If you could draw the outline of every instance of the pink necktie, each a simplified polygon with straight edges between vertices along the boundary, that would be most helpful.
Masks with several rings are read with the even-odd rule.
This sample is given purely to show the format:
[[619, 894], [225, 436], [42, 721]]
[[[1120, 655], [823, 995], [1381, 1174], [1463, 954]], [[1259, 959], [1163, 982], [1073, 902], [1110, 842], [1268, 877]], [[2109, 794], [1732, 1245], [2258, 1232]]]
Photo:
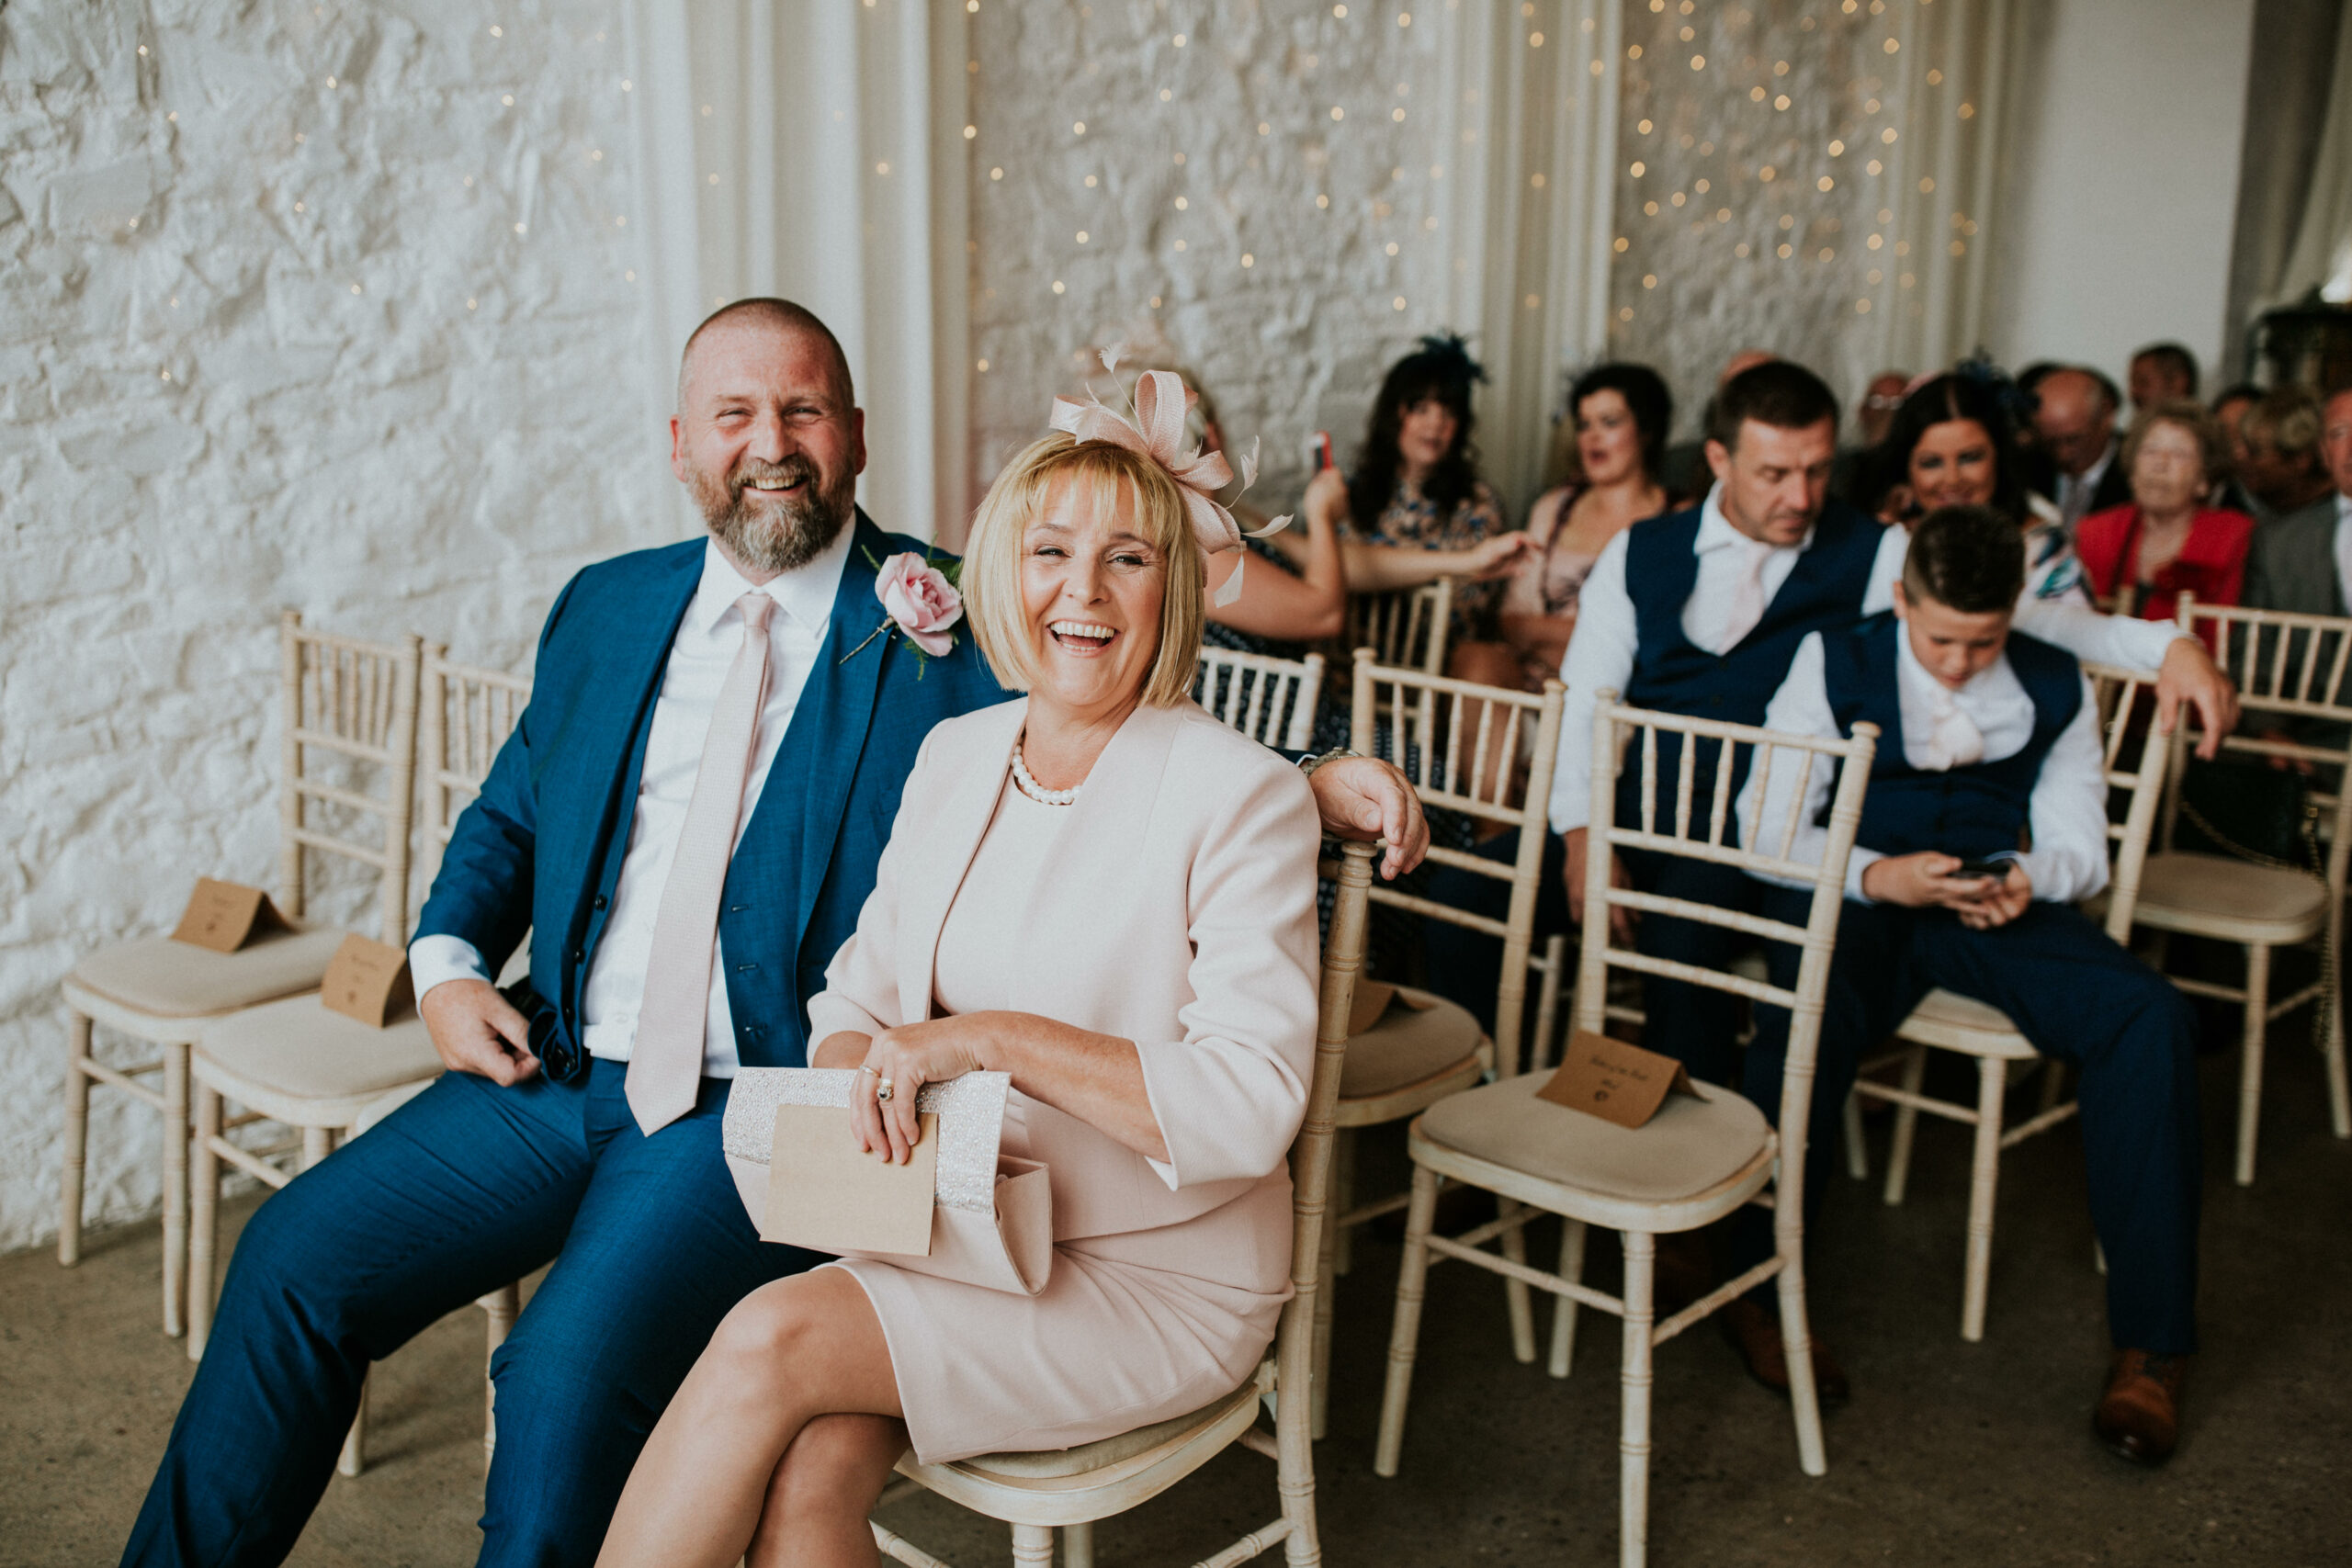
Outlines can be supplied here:
[[695, 1107], [701, 1073], [718, 908], [732, 850], [768, 675], [769, 642], [765, 628], [775, 602], [765, 592], [752, 592], [735, 602], [744, 619], [744, 637], [715, 703], [696, 779], [654, 924], [638, 1028], [626, 1077], [625, 1095], [641, 1131], [649, 1136]]
[[1743, 540], [1738, 547], [1745, 551], [1740, 575], [1736, 579], [1719, 647], [1714, 650], [1718, 655], [1728, 654], [1762, 619], [1767, 604], [1763, 581], [1764, 570], [1772, 554], [1772, 547], [1758, 542]]

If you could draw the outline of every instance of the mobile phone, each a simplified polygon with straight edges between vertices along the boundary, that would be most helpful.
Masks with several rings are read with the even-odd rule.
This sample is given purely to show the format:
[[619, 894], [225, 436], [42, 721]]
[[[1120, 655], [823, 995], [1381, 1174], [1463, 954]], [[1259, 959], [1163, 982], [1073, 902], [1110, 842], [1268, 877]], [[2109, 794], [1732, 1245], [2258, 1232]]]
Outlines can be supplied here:
[[1947, 874], [1949, 879], [1963, 880], [1977, 879], [2005, 880], [2011, 862], [2005, 859], [1989, 860], [1968, 860]]
[[1317, 473], [1334, 466], [1332, 441], [1328, 432], [1318, 432], [1306, 441], [1306, 456], [1311, 473]]

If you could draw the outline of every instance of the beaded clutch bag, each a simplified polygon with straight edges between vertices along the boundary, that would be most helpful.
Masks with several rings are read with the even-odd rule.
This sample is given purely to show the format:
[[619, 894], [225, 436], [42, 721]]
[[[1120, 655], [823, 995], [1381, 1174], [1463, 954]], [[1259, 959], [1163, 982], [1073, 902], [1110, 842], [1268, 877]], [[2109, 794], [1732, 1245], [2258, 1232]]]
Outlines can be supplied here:
[[[927, 1253], [842, 1245], [839, 1216], [808, 1212], [821, 1197], [771, 1190], [780, 1107], [808, 1107], [849, 1112], [855, 1069], [745, 1068], [734, 1079], [721, 1131], [725, 1157], [742, 1201], [763, 1236], [852, 1258], [872, 1258], [910, 1269], [1012, 1293], [1035, 1295], [1049, 1278], [1054, 1251], [1049, 1172], [1043, 1163], [1004, 1155], [1000, 1146], [1010, 1087], [1009, 1074], [978, 1071], [948, 1081], [922, 1086], [915, 1101], [935, 1145], [935, 1170]], [[835, 1122], [831, 1135], [816, 1147], [796, 1151], [796, 1165], [876, 1163], [847, 1137], [845, 1122]]]

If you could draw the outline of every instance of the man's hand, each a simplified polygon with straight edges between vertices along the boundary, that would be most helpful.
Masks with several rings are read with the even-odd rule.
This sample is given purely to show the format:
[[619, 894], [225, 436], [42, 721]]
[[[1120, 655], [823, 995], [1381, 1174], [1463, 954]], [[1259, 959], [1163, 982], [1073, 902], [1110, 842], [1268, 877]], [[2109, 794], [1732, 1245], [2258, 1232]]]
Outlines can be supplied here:
[[[1585, 914], [1588, 860], [1588, 829], [1579, 827], [1563, 835], [1566, 856], [1564, 879], [1572, 921], [1581, 927]], [[1611, 938], [1620, 942], [1630, 942], [1638, 912], [1618, 906], [1611, 906]], [[1621, 861], [1612, 852], [1610, 869], [1610, 886], [1629, 888], [1632, 885]]]
[[419, 1001], [419, 1012], [439, 1055], [448, 1068], [487, 1077], [502, 1086], [512, 1086], [538, 1073], [540, 1064], [528, 1049], [528, 1021], [488, 981], [465, 977], [433, 986]]
[[1986, 930], [2007, 923], [2023, 912], [2032, 897], [2030, 879], [2019, 863], [2010, 861], [2003, 879], [1953, 876], [1963, 863], [1956, 857], [1932, 851], [1877, 860], [1865, 868], [1861, 881], [1862, 893], [1875, 901], [1916, 908], [1939, 907], [1952, 909], [1971, 929]]
[[2195, 754], [2209, 761], [2217, 755], [2223, 737], [2235, 728], [2239, 715], [2237, 690], [2233, 681], [2214, 661], [2201, 642], [2192, 637], [2177, 637], [2173, 641], [2159, 670], [2156, 686], [2158, 732], [2171, 734], [2184, 703], [2195, 709], [2202, 733]]
[[1418, 866], [1428, 850], [1429, 834], [1421, 806], [1408, 780], [1397, 768], [1375, 758], [1338, 758], [1317, 768], [1309, 781], [1324, 828], [1334, 837], [1359, 841], [1385, 840], [1387, 847], [1380, 867], [1382, 877], [1392, 880]]

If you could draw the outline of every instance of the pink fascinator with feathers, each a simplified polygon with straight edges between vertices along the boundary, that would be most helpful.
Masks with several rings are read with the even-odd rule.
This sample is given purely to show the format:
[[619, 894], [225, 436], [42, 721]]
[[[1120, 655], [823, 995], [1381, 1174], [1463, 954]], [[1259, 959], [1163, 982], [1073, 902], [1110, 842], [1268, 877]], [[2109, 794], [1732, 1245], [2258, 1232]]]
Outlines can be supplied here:
[[[1243, 548], [1245, 538], [1266, 536], [1289, 525], [1288, 513], [1253, 532], [1245, 532], [1227, 508], [1216, 500], [1216, 493], [1234, 482], [1235, 475], [1223, 454], [1186, 446], [1186, 412], [1190, 397], [1180, 377], [1168, 370], [1149, 370], [1137, 378], [1130, 418], [1105, 405], [1091, 390], [1086, 402], [1056, 397], [1049, 425], [1081, 441], [1102, 441], [1134, 450], [1152, 459], [1176, 481], [1195, 540], [1204, 556]], [[1218, 608], [1232, 604], [1241, 591], [1246, 555], [1212, 599]], [[1240, 484], [1245, 491], [1256, 479], [1258, 443], [1253, 439], [1250, 452], [1240, 457]], [[1123, 345], [1103, 348], [1099, 355], [1106, 371], [1115, 372]]]

